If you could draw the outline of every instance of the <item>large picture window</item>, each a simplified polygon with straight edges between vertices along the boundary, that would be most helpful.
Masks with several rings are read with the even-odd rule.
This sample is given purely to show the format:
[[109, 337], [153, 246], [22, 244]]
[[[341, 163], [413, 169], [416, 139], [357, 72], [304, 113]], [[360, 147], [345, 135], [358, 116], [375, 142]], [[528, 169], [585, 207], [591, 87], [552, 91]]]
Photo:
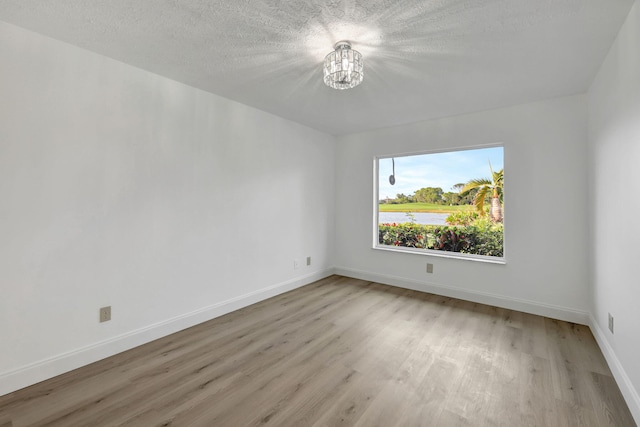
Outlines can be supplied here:
[[428, 254], [500, 261], [504, 260], [504, 220], [505, 216], [504, 193], [504, 150], [502, 146], [488, 147], [381, 157], [375, 159], [377, 180], [374, 218], [375, 228], [375, 248]]

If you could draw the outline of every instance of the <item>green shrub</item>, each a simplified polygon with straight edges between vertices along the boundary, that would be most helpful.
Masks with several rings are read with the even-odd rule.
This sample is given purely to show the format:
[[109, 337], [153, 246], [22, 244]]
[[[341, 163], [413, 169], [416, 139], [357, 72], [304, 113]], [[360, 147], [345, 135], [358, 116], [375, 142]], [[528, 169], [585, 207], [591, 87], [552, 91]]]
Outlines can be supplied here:
[[451, 213], [446, 219], [447, 224], [452, 225], [460, 225], [464, 226], [469, 225], [474, 221], [480, 218], [479, 212], [475, 211], [460, 211]]
[[433, 229], [434, 238], [434, 242], [429, 249], [440, 250], [454, 252], [465, 252], [472, 247], [473, 240], [469, 238], [468, 227], [450, 227], [446, 226]]
[[412, 223], [393, 223], [379, 224], [379, 243], [385, 245], [428, 249], [499, 257], [503, 256], [503, 225], [493, 223], [487, 218], [479, 218], [470, 225], [458, 226], [446, 226], [424, 225]]
[[491, 223], [490, 219], [486, 219], [489, 225], [489, 227], [481, 223], [477, 225], [476, 224], [469, 226], [469, 235], [473, 237], [474, 240], [471, 246], [473, 248], [473, 252], [470, 251], [466, 253], [472, 253], [480, 255], [502, 257], [504, 253], [504, 236], [502, 224]]
[[427, 234], [428, 236], [430, 226], [422, 225], [411, 222], [402, 223], [379, 224], [379, 243], [386, 245], [397, 246], [420, 248], [427, 248]]

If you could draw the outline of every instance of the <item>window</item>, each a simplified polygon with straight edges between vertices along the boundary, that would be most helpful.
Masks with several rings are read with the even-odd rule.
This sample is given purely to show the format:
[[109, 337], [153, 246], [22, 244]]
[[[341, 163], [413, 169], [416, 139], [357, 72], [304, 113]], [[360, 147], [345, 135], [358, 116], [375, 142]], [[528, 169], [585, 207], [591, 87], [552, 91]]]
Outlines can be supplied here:
[[376, 190], [374, 248], [381, 249], [502, 262], [504, 257], [504, 150], [502, 146], [489, 147], [381, 157], [375, 159], [377, 181]]

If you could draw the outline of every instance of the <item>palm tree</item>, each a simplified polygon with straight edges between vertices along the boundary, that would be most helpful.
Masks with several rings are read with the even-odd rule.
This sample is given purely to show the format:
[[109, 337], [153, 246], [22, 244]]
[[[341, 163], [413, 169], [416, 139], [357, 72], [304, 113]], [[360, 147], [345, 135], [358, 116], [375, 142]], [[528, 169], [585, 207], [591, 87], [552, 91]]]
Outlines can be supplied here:
[[503, 218], [501, 199], [503, 191], [504, 169], [494, 172], [489, 162], [492, 179], [485, 178], [473, 179], [464, 184], [461, 190], [461, 194], [469, 193], [471, 190], [478, 189], [474, 198], [473, 203], [480, 215], [484, 215], [484, 206], [487, 195], [491, 192], [492, 196], [490, 210], [490, 217], [493, 222], [501, 222]]

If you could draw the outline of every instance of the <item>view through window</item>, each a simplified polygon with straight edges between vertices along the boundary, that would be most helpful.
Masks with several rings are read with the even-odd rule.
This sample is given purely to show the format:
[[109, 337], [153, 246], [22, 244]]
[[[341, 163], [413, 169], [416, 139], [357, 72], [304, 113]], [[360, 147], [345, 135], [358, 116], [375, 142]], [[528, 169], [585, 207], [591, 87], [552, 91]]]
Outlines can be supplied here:
[[454, 252], [471, 258], [504, 257], [504, 149], [500, 146], [377, 158], [378, 179], [376, 213], [376, 247], [417, 252], [437, 251], [441, 254]]

